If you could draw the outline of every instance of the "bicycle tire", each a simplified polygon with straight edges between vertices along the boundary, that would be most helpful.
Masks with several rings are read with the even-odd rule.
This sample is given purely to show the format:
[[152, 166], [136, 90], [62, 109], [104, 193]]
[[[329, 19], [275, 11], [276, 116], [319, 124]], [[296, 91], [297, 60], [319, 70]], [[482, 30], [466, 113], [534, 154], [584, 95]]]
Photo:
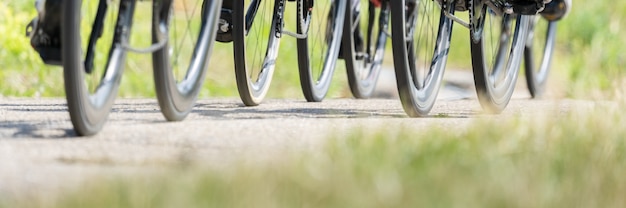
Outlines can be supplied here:
[[[375, 89], [382, 67], [387, 42], [390, 24], [390, 10], [388, 2], [384, 2], [380, 9], [372, 9], [374, 8], [369, 1], [358, 0], [361, 1], [359, 5], [354, 5], [350, 4], [347, 10], [346, 15], [347, 20], [344, 26], [343, 49], [348, 81], [352, 94], [355, 98], [362, 99], [371, 97]], [[358, 30], [364, 35], [366, 41], [362, 43], [364, 51], [357, 52], [357, 38], [354, 33]], [[354, 14], [355, 9], [361, 5], [368, 5], [368, 11], [366, 14], [362, 7], [358, 8], [362, 14]], [[363, 19], [368, 24], [363, 26]], [[368, 32], [371, 28], [372, 33]]]
[[529, 25], [528, 38], [526, 42], [524, 53], [524, 63], [527, 86], [532, 98], [540, 98], [545, 91], [545, 87], [549, 74], [556, 38], [557, 21], [548, 21], [536, 14], [535, 22]]
[[297, 0], [297, 19], [297, 30], [298, 34], [307, 34], [306, 38], [297, 40], [298, 65], [300, 81], [303, 93], [308, 102], [319, 102], [323, 100], [328, 92], [334, 72], [339, 53], [345, 17], [346, 5], [346, 0], [341, 0], [329, 2], [316, 2], [315, 6], [310, 10], [306, 7], [303, 0]]
[[[132, 18], [135, 4], [129, 1], [121, 1], [116, 15], [115, 8], [108, 8], [96, 5], [105, 14], [103, 22], [107, 26], [113, 26], [112, 30], [103, 29], [102, 33], [92, 30], [99, 27], [92, 27], [91, 31], [95, 36], [87, 35], [81, 28], [91, 25], [89, 11], [83, 10], [93, 9], [94, 4], [84, 4], [82, 0], [65, 1], [63, 5], [62, 38], [62, 57], [64, 76], [64, 84], [68, 109], [74, 129], [79, 136], [86, 136], [95, 134], [100, 131], [107, 119], [120, 84], [127, 52], [121, 46], [122, 39], [128, 39], [132, 23]], [[90, 52], [88, 46], [86, 51], [83, 44], [88, 36], [97, 38], [104, 46], [98, 45], [93, 48], [94, 59], [83, 59], [84, 51]], [[119, 17], [113, 22], [105, 22], [115, 16]], [[108, 50], [103, 58], [101, 49]], [[93, 65], [87, 60], [94, 60]], [[103, 36], [106, 40], [99, 40]], [[105, 38], [112, 38], [111, 41]]]
[[[239, 94], [243, 102], [247, 106], [255, 106], [260, 104], [266, 95], [270, 86], [274, 71], [280, 43], [280, 32], [282, 25], [281, 20], [283, 13], [284, 5], [279, 5], [286, 0], [270, 1], [260, 1], [259, 10], [253, 13], [247, 12], [251, 9], [254, 9], [248, 0], [235, 0], [233, 6], [233, 40], [234, 51], [236, 80]], [[247, 23], [251, 24], [250, 30], [247, 30]], [[271, 8], [267, 8], [271, 3], [275, 4]], [[264, 41], [259, 44], [259, 40]], [[262, 54], [257, 54], [260, 50]], [[262, 59], [258, 63], [257, 59]]]
[[[418, 117], [427, 116], [434, 105], [441, 85], [446, 65], [449, 49], [453, 24], [452, 20], [446, 17], [443, 11], [436, 12], [438, 7], [436, 1], [424, 1], [417, 3], [416, 8], [420, 17], [407, 18], [407, 5], [405, 0], [400, 1], [391, 1], [392, 33], [392, 40], [397, 86], [402, 104], [403, 108], [408, 115], [412, 117]], [[446, 9], [452, 14], [454, 13], [454, 3], [447, 3]], [[429, 29], [421, 30], [429, 26], [433, 27]], [[436, 20], [432, 22], [426, 22], [424, 21]], [[423, 59], [420, 55], [424, 55]], [[407, 29], [407, 24], [410, 25]]]
[[214, 44], [222, 1], [212, 1], [196, 0], [196, 2], [187, 2], [183, 0], [180, 4], [184, 5], [184, 9], [173, 9], [174, 0], [170, 1], [154, 2], [154, 11], [152, 27], [152, 39], [154, 44], [167, 40], [166, 45], [153, 53], [154, 80], [157, 98], [162, 113], [168, 121], [179, 121], [184, 119], [192, 109], [204, 82], [212, 49]]
[[[525, 15], [521, 15], [515, 16], [506, 14], [501, 16], [490, 11], [486, 5], [480, 5], [474, 4], [470, 8], [470, 34], [472, 65], [476, 90], [478, 98], [483, 109], [489, 113], [500, 113], [506, 108], [513, 94], [518, 76], [525, 43], [525, 37], [529, 21], [529, 16]], [[499, 26], [501, 31], [493, 31]], [[493, 36], [484, 37], [488, 33]], [[493, 57], [493, 60], [486, 59]], [[492, 18], [496, 18], [495, 22]]]

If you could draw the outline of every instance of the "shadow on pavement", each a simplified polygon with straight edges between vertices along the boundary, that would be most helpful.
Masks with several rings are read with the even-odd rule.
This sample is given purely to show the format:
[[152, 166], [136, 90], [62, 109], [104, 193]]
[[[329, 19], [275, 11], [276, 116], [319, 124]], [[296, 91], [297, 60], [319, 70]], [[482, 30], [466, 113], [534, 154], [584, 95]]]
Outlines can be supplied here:
[[62, 128], [50, 123], [36, 123], [25, 121], [21, 121], [19, 122], [12, 122], [4, 123], [0, 124], [0, 128], [5, 129], [14, 130], [12, 135], [9, 136], [9, 138], [16, 139], [28, 138], [39, 139], [57, 139], [76, 138], [80, 138], [76, 134], [73, 129], [69, 128]]

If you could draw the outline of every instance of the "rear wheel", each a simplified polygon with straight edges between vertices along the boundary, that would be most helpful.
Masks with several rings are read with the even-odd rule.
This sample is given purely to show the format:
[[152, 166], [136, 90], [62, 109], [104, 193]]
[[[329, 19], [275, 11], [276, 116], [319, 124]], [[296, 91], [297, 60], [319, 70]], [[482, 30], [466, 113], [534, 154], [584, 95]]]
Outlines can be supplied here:
[[[415, 117], [428, 115], [434, 104], [441, 85], [448, 55], [453, 24], [451, 19], [445, 17], [444, 13], [439, 8], [438, 1], [418, 1], [414, 4], [409, 1], [391, 1], [392, 33], [394, 64], [399, 95], [405, 112], [410, 116]], [[454, 10], [453, 3], [446, 2], [444, 8], [453, 14]]]
[[556, 39], [556, 29], [557, 21], [548, 21], [537, 15], [533, 21], [534, 24], [529, 25], [529, 33], [524, 52], [524, 62], [527, 85], [530, 93], [533, 98], [537, 98], [542, 96], [545, 90], [545, 87], [549, 73]]
[[379, 9], [367, 0], [347, 0], [351, 2], [346, 13], [346, 25], [344, 26], [343, 47], [343, 55], [346, 64], [348, 79], [351, 91], [354, 97], [359, 98], [367, 98], [371, 96], [376, 86], [382, 65], [387, 41], [390, 28], [390, 6], [388, 2], [384, 2]]
[[188, 0], [169, 0], [161, 2], [154, 1], [153, 30], [153, 43], [158, 43], [167, 40], [165, 47], [153, 53], [154, 77], [158, 101], [162, 112], [166, 119], [170, 121], [178, 121], [184, 119], [192, 109], [203, 83], [216, 33], [218, 16], [221, 6], [221, 1]]
[[272, 79], [278, 53], [280, 37], [278, 32], [283, 25], [278, 25], [278, 17], [284, 15], [277, 12], [282, 10], [280, 1], [262, 0], [233, 0], [233, 39], [235, 63], [235, 72], [238, 90], [243, 103], [248, 106], [255, 106], [261, 103], [268, 91]]
[[508, 15], [497, 15], [485, 5], [477, 3], [480, 0], [474, 0], [474, 6], [470, 7], [470, 17], [471, 25], [470, 29], [472, 62], [476, 89], [478, 98], [484, 110], [491, 113], [499, 113], [505, 109], [509, 102], [513, 93], [518, 75], [524, 48], [525, 38], [529, 20], [529, 16], [523, 15], [516, 16]]
[[62, 52], [64, 72], [64, 79], [68, 108], [73, 126], [78, 135], [84, 136], [96, 134], [105, 123], [118, 90], [126, 57], [126, 50], [121, 46], [129, 37], [135, 3], [131, 1], [108, 1], [104, 0], [92, 1], [73, 0], [64, 2], [63, 6], [62, 39]]
[[300, 75], [300, 80], [304, 96], [308, 102], [319, 102], [323, 100], [329, 89], [339, 52], [345, 17], [346, 5], [346, 0], [322, 1], [317, 1], [312, 9], [309, 9], [307, 5], [310, 0], [298, 0], [298, 33], [307, 35], [306, 39], [298, 39], [297, 43], [298, 53], [298, 64]]

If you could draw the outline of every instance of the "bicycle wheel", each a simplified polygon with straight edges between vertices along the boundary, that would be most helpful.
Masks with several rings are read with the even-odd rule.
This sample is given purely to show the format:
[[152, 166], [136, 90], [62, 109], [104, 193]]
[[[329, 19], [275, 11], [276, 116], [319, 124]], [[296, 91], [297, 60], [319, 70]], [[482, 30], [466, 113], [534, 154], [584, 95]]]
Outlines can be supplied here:
[[345, 18], [346, 4], [346, 0], [324, 1], [317, 1], [312, 9], [309, 4], [311, 0], [297, 0], [297, 30], [298, 34], [307, 34], [306, 38], [297, 40], [298, 62], [300, 80], [304, 96], [308, 102], [319, 102], [323, 100], [329, 89], [339, 52], [343, 30], [342, 30]]
[[[68, 108], [73, 126], [78, 135], [84, 136], [96, 134], [106, 121], [118, 89], [120, 82], [126, 57], [126, 51], [121, 45], [129, 37], [135, 3], [131, 1], [89, 1], [75, 0], [73, 1], [65, 1], [63, 5], [62, 40], [62, 55], [64, 71], [64, 79]], [[115, 7], [119, 4], [119, 9]]]
[[346, 13], [347, 20], [344, 27], [343, 46], [343, 56], [345, 61], [349, 85], [352, 93], [355, 98], [367, 98], [371, 96], [376, 86], [382, 65], [389, 32], [390, 11], [388, 2], [384, 2], [380, 8], [376, 8], [369, 0], [348, 0], [350, 4]]
[[154, 78], [157, 96], [162, 113], [168, 121], [182, 121], [192, 109], [203, 84], [216, 34], [217, 24], [222, 1], [186, 0], [169, 0], [160, 2], [155, 0], [152, 30], [152, 39], [155, 44], [167, 41], [166, 45], [159, 50], [153, 53]]
[[[401, 1], [391, 1], [391, 11], [392, 37], [394, 61], [398, 91], [405, 112], [411, 117], [426, 116], [432, 108], [436, 99], [443, 77], [449, 50], [453, 23], [451, 19], [445, 17], [444, 13], [439, 8], [438, 1], [415, 1]], [[445, 7], [450, 14], [454, 14], [454, 3], [445, 3]]]
[[272, 79], [278, 53], [280, 37], [280, 32], [282, 25], [278, 18], [282, 18], [284, 5], [280, 5], [286, 1], [254, 0], [235, 0], [233, 6], [233, 37], [235, 64], [235, 72], [238, 90], [243, 103], [248, 106], [255, 106], [261, 103], [267, 93]]
[[527, 86], [532, 97], [535, 98], [541, 97], [545, 90], [545, 85], [548, 77], [556, 39], [556, 21], [548, 21], [538, 15], [536, 15], [529, 26], [529, 33], [524, 52], [524, 63]]
[[470, 24], [472, 64], [477, 95], [483, 109], [491, 113], [500, 113], [508, 104], [513, 93], [518, 75], [524, 48], [525, 38], [529, 20], [529, 16], [523, 15], [515, 16], [506, 14], [502, 15], [498, 15], [489, 9], [486, 5], [477, 3], [479, 0], [474, 0], [475, 3], [470, 8]]

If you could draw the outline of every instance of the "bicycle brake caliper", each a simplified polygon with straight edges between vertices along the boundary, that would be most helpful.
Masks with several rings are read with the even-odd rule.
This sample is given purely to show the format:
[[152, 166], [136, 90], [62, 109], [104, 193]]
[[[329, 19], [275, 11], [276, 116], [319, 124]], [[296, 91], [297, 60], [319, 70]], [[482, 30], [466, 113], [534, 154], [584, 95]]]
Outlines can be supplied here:
[[63, 0], [38, 0], [34, 3], [38, 13], [38, 16], [29, 23], [26, 28], [26, 34], [30, 39], [31, 46], [38, 52], [44, 63], [52, 65], [62, 65], [61, 50], [61, 14]]

